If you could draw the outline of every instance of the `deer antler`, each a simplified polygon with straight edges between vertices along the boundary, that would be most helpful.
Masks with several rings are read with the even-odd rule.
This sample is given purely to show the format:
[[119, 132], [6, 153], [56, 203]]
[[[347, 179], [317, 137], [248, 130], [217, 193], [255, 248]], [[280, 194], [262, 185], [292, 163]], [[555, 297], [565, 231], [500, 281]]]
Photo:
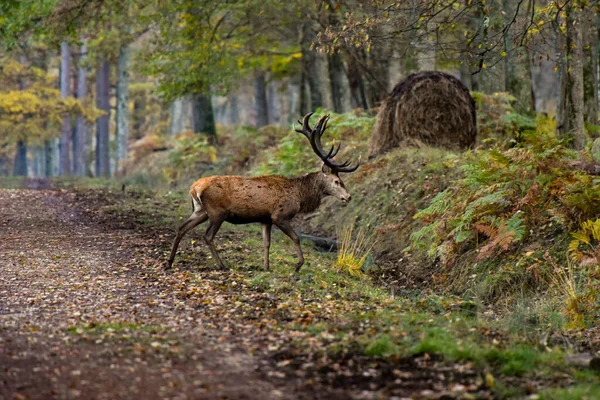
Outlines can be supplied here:
[[329, 151], [330, 152], [325, 152], [321, 144], [321, 138], [327, 127], [327, 123], [330, 117], [329, 115], [325, 115], [319, 119], [313, 130], [309, 125], [309, 121], [313, 113], [310, 113], [304, 116], [303, 121], [297, 121], [302, 127], [302, 129], [294, 129], [298, 132], [307, 137], [315, 154], [334, 172], [338, 173], [342, 172], [346, 173], [355, 171], [359, 167], [359, 163], [350, 168], [351, 162], [347, 161], [341, 164], [336, 164], [331, 160], [336, 156], [340, 149], [341, 144], [333, 145]]

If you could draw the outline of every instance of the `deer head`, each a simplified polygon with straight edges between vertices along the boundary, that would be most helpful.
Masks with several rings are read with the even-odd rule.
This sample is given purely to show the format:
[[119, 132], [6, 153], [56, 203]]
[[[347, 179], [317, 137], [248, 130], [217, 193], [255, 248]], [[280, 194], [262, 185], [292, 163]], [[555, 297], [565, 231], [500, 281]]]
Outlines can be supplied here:
[[297, 121], [303, 127], [295, 130], [307, 137], [312, 148], [316, 155], [323, 161], [322, 172], [322, 181], [324, 185], [324, 193], [338, 198], [345, 203], [350, 201], [351, 197], [338, 173], [349, 173], [355, 171], [359, 166], [359, 162], [353, 167], [349, 160], [341, 164], [335, 164], [332, 159], [336, 156], [340, 149], [340, 144], [333, 145], [328, 152], [324, 152], [321, 142], [321, 138], [327, 127], [327, 123], [330, 117], [329, 115], [322, 116], [313, 129], [309, 125], [309, 121], [313, 113], [310, 113], [304, 116], [303, 121]]

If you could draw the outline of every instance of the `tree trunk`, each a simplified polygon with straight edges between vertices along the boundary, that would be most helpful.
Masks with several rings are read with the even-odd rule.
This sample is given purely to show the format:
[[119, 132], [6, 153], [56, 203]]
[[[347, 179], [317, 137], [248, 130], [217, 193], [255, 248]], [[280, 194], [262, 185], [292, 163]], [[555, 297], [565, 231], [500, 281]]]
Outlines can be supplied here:
[[104, 61], [98, 68], [96, 72], [96, 107], [106, 113], [96, 121], [96, 176], [110, 177], [109, 123], [110, 111], [110, 62]]
[[256, 112], [256, 127], [259, 128], [267, 125], [269, 120], [268, 115], [268, 105], [266, 89], [265, 71], [257, 71], [255, 78], [255, 90]]
[[567, 85], [567, 113], [566, 117], [567, 127], [567, 131], [573, 135], [573, 145], [575, 149], [583, 149], [586, 144], [584, 122], [584, 98], [583, 75], [583, 45], [581, 25], [581, 11], [574, 3], [569, 3], [566, 8], [567, 16], [566, 20], [567, 32], [567, 74], [568, 78]]
[[329, 76], [328, 58], [326, 54], [322, 53], [316, 53], [314, 67], [315, 73], [318, 78], [319, 82], [319, 89], [321, 100], [321, 106], [328, 110], [333, 110], [334, 108], [332, 96], [332, 85]]
[[53, 152], [53, 145], [52, 140], [47, 140], [44, 142], [45, 162], [45, 168], [44, 166], [45, 177], [50, 177], [54, 175], [53, 172], [53, 166], [54, 162], [53, 157], [54, 153]]
[[[73, 164], [74, 168], [73, 171], [76, 176], [86, 176], [86, 163], [87, 141], [87, 128], [85, 119], [82, 115], [78, 115], [76, 121], [74, 147], [73, 148], [74, 160]], [[84, 42], [81, 47], [80, 65], [79, 65], [77, 73], [77, 91], [76, 95], [78, 100], [83, 101], [86, 95], [86, 79], [87, 71], [86, 67], [82, 65], [87, 49], [86, 43]]]
[[306, 69], [308, 68], [304, 63], [303, 59], [300, 80], [300, 115], [305, 115], [309, 112], [310, 106], [310, 95], [307, 91], [308, 86]]
[[[515, 79], [513, 63], [516, 63], [516, 58], [513, 53], [512, 32], [509, 28], [504, 34], [503, 41], [504, 39], [504, 52], [506, 53], [504, 57], [504, 73], [505, 77], [504, 82], [504, 91], [511, 94], [512, 82]], [[505, 26], [511, 22], [512, 16], [512, 11], [511, 2], [508, 0], [503, 0], [504, 21]]]
[[[71, 175], [71, 159], [70, 154], [72, 145], [71, 140], [72, 136], [71, 123], [71, 119], [69, 115], [65, 115], [63, 118], [60, 141], [60, 175]], [[61, 42], [61, 57], [60, 80], [60, 84], [61, 98], [65, 98], [71, 96], [70, 87], [70, 48], [68, 42]]]
[[195, 133], [203, 133], [209, 136], [209, 141], [213, 141], [216, 137], [216, 131], [211, 95], [197, 94], [192, 97], [193, 129]]
[[177, 134], [186, 130], [185, 121], [185, 112], [184, 114], [185, 98], [178, 98], [173, 101], [171, 107], [171, 117], [170, 132], [173, 136]]
[[117, 138], [117, 160], [115, 168], [118, 171], [122, 165], [119, 165], [127, 159], [128, 150], [129, 128], [129, 83], [130, 45], [125, 45], [120, 49], [118, 61], [117, 105], [117, 124], [116, 128]]
[[598, 58], [597, 51], [598, 39], [595, 26], [596, 16], [589, 15], [584, 18], [585, 23], [584, 42], [584, 91], [585, 113], [585, 122], [593, 124], [597, 124], [598, 120], [598, 78], [597, 74]]
[[348, 81], [343, 62], [342, 54], [337, 52], [329, 56], [329, 74], [331, 85], [332, 98], [334, 111], [337, 113], [343, 113], [351, 111], [350, 96], [350, 90]]
[[305, 79], [308, 85], [310, 105], [308, 108], [312, 111], [323, 106], [319, 76], [320, 78], [315, 52], [310, 49], [311, 43], [316, 42], [316, 36], [311, 28], [310, 24], [306, 23], [304, 27], [302, 45], [302, 58], [303, 72], [307, 77]]
[[19, 140], [17, 143], [17, 150], [15, 156], [13, 175], [18, 176], [27, 176], [28, 172], [27, 151], [27, 145], [25, 140]]
[[229, 115], [230, 123], [235, 125], [239, 124], [239, 117], [238, 100], [238, 96], [234, 94], [230, 96], [229, 103]]
[[281, 120], [281, 114], [279, 108], [279, 95], [277, 92], [277, 82], [270, 82], [267, 86], [268, 113], [269, 119], [269, 124], [279, 124]]

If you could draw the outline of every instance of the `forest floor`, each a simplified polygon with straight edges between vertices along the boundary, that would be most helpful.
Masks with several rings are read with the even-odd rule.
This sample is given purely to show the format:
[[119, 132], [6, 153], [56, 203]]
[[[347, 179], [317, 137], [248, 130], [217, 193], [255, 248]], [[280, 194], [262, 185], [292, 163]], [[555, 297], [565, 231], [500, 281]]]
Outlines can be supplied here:
[[[174, 234], [174, 221], [166, 222], [162, 211], [170, 203], [138, 193], [124, 194], [102, 190], [76, 190], [54, 189], [45, 181], [29, 181], [27, 189], [0, 189], [0, 400], [44, 399], [198, 399], [202, 398], [255, 399], [485, 398], [498, 397], [492, 375], [468, 362], [447, 363], [425, 351], [390, 356], [372, 346], [371, 356], [351, 347], [338, 352], [324, 351], [328, 344], [339, 343], [341, 330], [330, 326], [352, 326], [355, 331], [371, 330], [371, 337], [378, 335], [366, 318], [357, 323], [350, 313], [366, 313], [388, 301], [377, 292], [367, 300], [364, 293], [341, 295], [315, 276], [322, 265], [310, 251], [304, 277], [297, 283], [292, 278], [293, 250], [282, 234], [275, 234], [274, 262], [286, 275], [279, 275], [279, 290], [273, 289], [277, 280], [261, 270], [262, 252], [258, 230], [223, 229], [215, 241], [226, 262], [237, 267], [221, 271], [214, 266], [204, 245], [197, 245], [200, 229], [185, 242], [175, 268], [166, 274], [161, 268]], [[550, 382], [561, 387], [574, 381], [564, 374], [543, 380], [512, 381], [514, 386], [527, 387], [523, 393], [533, 393]], [[318, 286], [320, 292], [301, 289], [307, 285]], [[504, 339], [492, 333], [496, 342]]]

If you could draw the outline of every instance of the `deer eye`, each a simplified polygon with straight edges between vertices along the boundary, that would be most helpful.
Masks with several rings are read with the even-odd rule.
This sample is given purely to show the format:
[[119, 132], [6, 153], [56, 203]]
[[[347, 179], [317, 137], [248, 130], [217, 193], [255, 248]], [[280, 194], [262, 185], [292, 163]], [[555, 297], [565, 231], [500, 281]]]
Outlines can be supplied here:
[[339, 181], [335, 181], [336, 186], [337, 185], [340, 185], [340, 182]]

